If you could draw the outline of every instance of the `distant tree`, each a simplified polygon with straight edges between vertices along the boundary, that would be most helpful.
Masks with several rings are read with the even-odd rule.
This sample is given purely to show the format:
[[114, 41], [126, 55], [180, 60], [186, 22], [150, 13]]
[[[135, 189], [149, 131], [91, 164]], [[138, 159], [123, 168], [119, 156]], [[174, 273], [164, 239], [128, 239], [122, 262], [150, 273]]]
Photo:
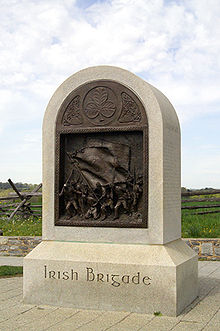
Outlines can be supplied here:
[[[16, 186], [18, 190], [23, 191], [31, 191], [39, 184], [32, 184], [17, 182], [19, 183], [15, 183], [15, 187]], [[0, 190], [4, 190], [12, 188], [11, 187], [11, 185], [7, 182], [0, 182]]]
[[184, 193], [192, 191], [191, 190], [184, 187], [181, 187], [181, 193]]
[[0, 182], [0, 189], [9, 189], [10, 187], [10, 185], [7, 181], [6, 183]]

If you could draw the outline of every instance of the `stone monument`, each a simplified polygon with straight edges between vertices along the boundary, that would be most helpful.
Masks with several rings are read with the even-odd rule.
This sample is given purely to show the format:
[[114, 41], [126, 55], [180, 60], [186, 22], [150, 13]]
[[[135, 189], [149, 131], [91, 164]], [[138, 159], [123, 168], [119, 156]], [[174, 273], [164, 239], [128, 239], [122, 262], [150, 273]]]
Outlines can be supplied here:
[[116, 67], [100, 66], [85, 69], [71, 76], [56, 90], [46, 109], [43, 126], [43, 242], [24, 258], [24, 303], [45, 304], [90, 309], [128, 311], [142, 313], [152, 313], [159, 310], [164, 315], [176, 316], [197, 297], [197, 256], [181, 239], [180, 146], [180, 130], [177, 116], [173, 107], [168, 100], [160, 91], [128, 71]]

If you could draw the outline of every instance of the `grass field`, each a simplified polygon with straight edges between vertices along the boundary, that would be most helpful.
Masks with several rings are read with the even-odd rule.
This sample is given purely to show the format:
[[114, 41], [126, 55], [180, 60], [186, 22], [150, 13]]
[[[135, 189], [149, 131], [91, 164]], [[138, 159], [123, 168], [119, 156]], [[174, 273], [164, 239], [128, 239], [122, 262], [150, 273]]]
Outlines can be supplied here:
[[32, 216], [27, 219], [23, 219], [22, 217], [16, 216], [13, 218], [14, 219], [9, 221], [7, 217], [1, 217], [0, 220], [0, 228], [3, 232], [4, 237], [5, 236], [41, 236], [42, 234], [42, 218], [40, 217], [34, 217]]
[[[42, 236], [42, 218], [39, 216], [31, 216], [27, 218], [23, 218], [18, 212], [10, 222], [7, 216], [0, 216], [0, 228], [3, 232], [4, 237], [5, 236]], [[31, 199], [31, 203], [32, 209], [35, 209], [40, 214], [41, 208], [34, 208], [35, 205], [42, 205], [42, 197], [36, 196]], [[17, 199], [12, 201], [0, 201], [0, 208], [7, 204], [14, 203], [18, 203], [22, 200]], [[11, 193], [13, 193], [11, 189], [7, 190], [0, 190], [0, 196], [3, 197], [7, 196]], [[9, 216], [11, 214], [15, 207], [11, 207], [8, 212]]]
[[[185, 209], [182, 213], [182, 238], [220, 238], [220, 213], [216, 214], [200, 215], [194, 215]], [[23, 219], [20, 217], [14, 217], [14, 219], [10, 221], [6, 218], [0, 218], [0, 228], [3, 232], [4, 236], [42, 236], [42, 219], [40, 218], [31, 217], [27, 219]]]
[[[199, 215], [193, 215], [196, 213], [205, 211], [209, 211], [220, 210], [220, 208], [205, 208], [201, 209], [197, 209], [193, 210], [186, 209], [182, 210], [182, 238], [220, 238], [220, 213], [213, 214]], [[27, 219], [25, 219], [20, 216], [16, 216], [9, 222], [7, 217], [0, 217], [0, 229], [3, 230], [3, 236], [42, 236], [42, 221], [41, 217], [34, 217], [32, 216]], [[182, 203], [182, 206], [202, 206], [207, 205], [220, 204], [220, 202], [208, 201], [210, 202], [195, 202], [191, 201]], [[215, 196], [203, 196], [193, 196], [188, 199], [203, 198], [208, 198], [215, 197], [220, 198], [220, 194], [216, 194]], [[41, 197], [34, 197], [33, 204], [41, 204]]]
[[220, 214], [200, 215], [195, 215], [185, 214], [185, 212], [182, 212], [182, 237], [185, 238], [220, 238]]
[[[196, 213], [200, 212], [220, 210], [220, 207], [216, 208], [204, 208], [191, 210], [187, 209], [182, 210], [182, 238], [220, 238], [220, 213], [207, 214], [203, 215], [196, 215]], [[195, 202], [183, 202], [181, 206], [200, 206], [209, 205], [220, 204], [219, 202], [210, 201], [204, 202]], [[215, 195], [204, 196], [192, 196], [191, 199], [208, 198], [217, 197], [215, 198], [220, 198], [220, 193]]]
[[21, 275], [23, 274], [23, 267], [19, 266], [0, 266], [0, 278], [5, 276], [9, 276], [10, 274], [10, 276]]

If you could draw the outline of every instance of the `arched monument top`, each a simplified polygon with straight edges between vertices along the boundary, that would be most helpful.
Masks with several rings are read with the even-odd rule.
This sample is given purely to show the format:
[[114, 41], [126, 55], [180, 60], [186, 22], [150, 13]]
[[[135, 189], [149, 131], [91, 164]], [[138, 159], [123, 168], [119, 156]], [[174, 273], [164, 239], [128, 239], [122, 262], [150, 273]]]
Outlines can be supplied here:
[[[53, 239], [79, 241], [96, 242], [141, 243], [162, 244], [180, 238], [181, 234], [180, 215], [180, 131], [178, 119], [175, 110], [167, 98], [158, 90], [140, 78], [128, 71], [117, 67], [107, 66], [85, 68], [71, 76], [60, 85], [50, 100], [45, 113], [43, 125], [43, 172], [44, 194], [43, 227], [43, 239]], [[105, 147], [107, 140], [109, 152], [116, 151], [112, 146], [116, 143], [115, 139], [119, 139], [121, 145], [130, 145], [131, 160], [128, 171], [131, 177], [137, 177], [136, 172], [143, 180], [143, 187], [139, 188], [143, 193], [136, 206], [125, 207], [123, 203], [114, 198], [112, 207], [107, 206], [105, 210], [112, 209], [112, 217], [106, 216], [108, 211], [103, 211], [105, 204], [99, 208], [100, 217], [95, 221], [95, 215], [83, 214], [89, 216], [89, 220], [85, 221], [76, 216], [77, 220], [68, 221], [67, 213], [64, 198], [60, 198], [60, 194], [64, 185], [69, 177], [70, 167], [67, 155], [77, 147], [77, 154], [82, 148], [91, 149], [91, 142], [86, 142], [89, 135], [94, 142], [94, 138], [96, 151], [102, 134], [105, 134]], [[121, 172], [117, 169], [112, 170], [112, 178], [105, 182], [104, 175], [98, 176], [103, 186], [109, 185], [110, 181], [115, 182]], [[81, 175], [89, 190], [95, 190], [95, 182], [82, 173]], [[127, 158], [124, 151], [123, 157], [117, 156], [119, 163]], [[69, 153], [61, 153], [66, 145]], [[134, 196], [134, 192], [130, 189], [128, 193]], [[129, 179], [134, 187], [134, 179]], [[126, 213], [133, 216], [126, 218]], [[135, 207], [140, 214], [134, 212]], [[115, 157], [120, 152], [114, 152]], [[119, 215], [119, 221], [114, 220]], [[101, 218], [102, 212], [105, 220]], [[77, 169], [82, 172], [82, 168]]]
[[104, 66], [96, 66], [83, 69], [67, 78], [56, 90], [50, 100], [46, 110], [43, 123], [47, 122], [47, 117], [54, 120], [54, 119], [58, 114], [60, 108], [65, 99], [76, 89], [85, 84], [100, 80], [107, 80], [117, 82], [123, 85], [132, 91], [140, 100], [145, 105], [151, 104], [149, 110], [153, 108], [155, 113], [148, 113], [148, 107], [146, 110], [148, 116], [157, 116], [157, 121], [163, 122], [163, 118], [169, 120], [170, 124], [177, 128], [175, 129], [180, 131], [178, 118], [172, 105], [166, 96], [159, 90], [136, 75], [127, 70], [113, 66]]

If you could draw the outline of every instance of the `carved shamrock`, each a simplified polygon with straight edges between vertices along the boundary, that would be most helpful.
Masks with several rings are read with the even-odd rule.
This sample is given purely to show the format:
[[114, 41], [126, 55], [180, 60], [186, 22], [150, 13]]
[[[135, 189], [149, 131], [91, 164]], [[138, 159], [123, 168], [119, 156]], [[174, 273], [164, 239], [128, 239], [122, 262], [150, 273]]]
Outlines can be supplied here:
[[89, 119], [95, 119], [96, 121], [101, 122], [105, 121], [105, 118], [111, 118], [114, 114], [116, 110], [116, 107], [114, 103], [110, 100], [109, 101], [109, 96], [107, 88], [103, 87], [97, 87], [91, 91], [86, 104], [85, 107], [85, 112]]

